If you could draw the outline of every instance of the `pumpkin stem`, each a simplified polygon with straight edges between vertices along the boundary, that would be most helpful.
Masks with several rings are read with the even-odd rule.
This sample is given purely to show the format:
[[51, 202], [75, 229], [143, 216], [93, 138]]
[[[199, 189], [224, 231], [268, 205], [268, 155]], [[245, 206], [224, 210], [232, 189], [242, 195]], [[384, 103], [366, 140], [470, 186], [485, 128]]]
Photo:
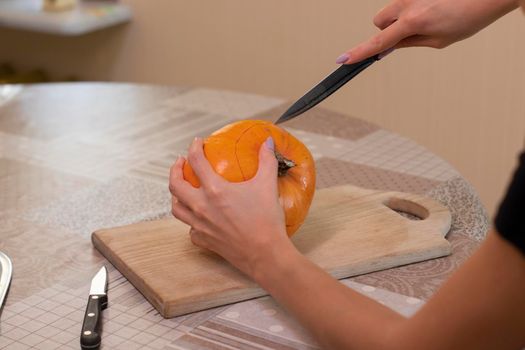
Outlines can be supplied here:
[[288, 170], [296, 165], [293, 161], [288, 159], [283, 156], [277, 151], [275, 150], [274, 152], [275, 156], [278, 161], [278, 176], [280, 177], [286, 175], [286, 174]]

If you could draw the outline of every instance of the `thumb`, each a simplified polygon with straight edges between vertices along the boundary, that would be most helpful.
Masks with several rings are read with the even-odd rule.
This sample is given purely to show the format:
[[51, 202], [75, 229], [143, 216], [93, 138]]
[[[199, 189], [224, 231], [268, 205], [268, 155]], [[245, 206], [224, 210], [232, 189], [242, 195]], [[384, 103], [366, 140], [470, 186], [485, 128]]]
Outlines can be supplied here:
[[437, 37], [428, 36], [422, 35], [414, 35], [406, 38], [402, 40], [396, 44], [395, 48], [419, 47], [442, 48], [446, 46], [444, 41]]
[[399, 21], [396, 21], [368, 40], [347, 51], [337, 58], [336, 63], [341, 64], [350, 64], [358, 62], [375, 55], [383, 52], [395, 46], [400, 41], [407, 37], [409, 35], [409, 31], [403, 22]]
[[259, 152], [259, 163], [258, 170], [255, 176], [256, 179], [260, 179], [264, 181], [268, 180], [277, 181], [278, 163], [274, 151], [275, 146], [274, 141], [272, 137], [268, 137], [265, 142], [261, 146]]

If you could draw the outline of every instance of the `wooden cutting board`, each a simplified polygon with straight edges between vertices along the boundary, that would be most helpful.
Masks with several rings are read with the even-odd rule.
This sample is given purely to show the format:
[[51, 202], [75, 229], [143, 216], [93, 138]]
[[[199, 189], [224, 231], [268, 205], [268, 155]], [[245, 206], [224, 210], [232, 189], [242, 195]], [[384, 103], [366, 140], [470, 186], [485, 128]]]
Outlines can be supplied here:
[[[395, 192], [382, 192], [346, 185], [317, 191], [308, 216], [302, 227], [292, 238], [293, 243], [307, 257], [338, 279], [448, 255], [451, 251], [450, 244], [445, 238], [452, 222], [448, 209], [433, 200], [417, 195]], [[97, 231], [92, 234], [93, 244], [151, 303], [166, 318], [265, 295], [264, 291], [219, 256], [192, 245], [188, 235], [189, 227], [176, 219], [164, 219]], [[394, 210], [410, 213], [423, 220], [413, 220], [401, 215]]]

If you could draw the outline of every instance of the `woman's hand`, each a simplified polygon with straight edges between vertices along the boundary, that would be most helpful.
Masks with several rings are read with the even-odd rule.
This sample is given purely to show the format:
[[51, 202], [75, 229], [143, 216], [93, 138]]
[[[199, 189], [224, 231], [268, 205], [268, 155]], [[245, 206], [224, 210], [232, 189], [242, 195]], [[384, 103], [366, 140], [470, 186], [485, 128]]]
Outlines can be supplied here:
[[437, 48], [443, 48], [453, 43], [464, 39], [474, 34], [505, 14], [519, 7], [519, 0], [395, 0], [378, 12], [374, 19], [374, 23], [381, 31], [373, 37], [342, 54], [335, 62], [350, 64], [378, 54], [387, 52], [391, 49], [407, 47], [423, 46]]
[[203, 151], [203, 143], [201, 139], [196, 138], [189, 149], [188, 160], [199, 180], [202, 187], [195, 188], [183, 178], [184, 158], [180, 157], [171, 168], [170, 177], [170, 191], [172, 195], [172, 215], [189, 225], [191, 240], [195, 245], [215, 252], [223, 257], [240, 270], [253, 279], [256, 273], [255, 269], [264, 259], [269, 259], [283, 249], [294, 249], [287, 236], [284, 218], [284, 212], [279, 202], [277, 182], [277, 161], [274, 155], [272, 139], [267, 140], [261, 147], [259, 154], [259, 166], [257, 174], [249, 181], [238, 183], [230, 183], [214, 172]]

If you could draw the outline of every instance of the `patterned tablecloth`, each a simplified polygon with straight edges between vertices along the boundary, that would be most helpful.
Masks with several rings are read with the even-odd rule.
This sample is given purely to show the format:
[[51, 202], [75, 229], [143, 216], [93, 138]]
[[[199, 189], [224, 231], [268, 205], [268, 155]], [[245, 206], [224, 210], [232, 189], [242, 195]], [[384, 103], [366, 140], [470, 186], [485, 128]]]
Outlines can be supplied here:
[[[167, 184], [168, 170], [178, 154], [184, 154], [194, 136], [205, 136], [222, 126], [238, 119], [276, 119], [291, 101], [242, 93], [205, 89], [116, 84], [91, 84], [82, 83], [26, 86], [0, 86], [0, 249], [11, 257], [14, 265], [12, 286], [0, 318], [0, 349], [78, 349], [80, 330], [91, 278], [103, 263], [109, 266], [109, 308], [103, 312], [103, 349], [263, 349], [317, 348], [316, 342], [269, 296], [171, 319], [163, 319], [134, 287], [91, 246], [90, 233], [97, 229], [169, 216], [170, 200]], [[285, 128], [298, 137], [310, 148], [316, 161], [319, 188], [349, 183], [368, 188], [412, 192], [427, 195], [446, 205], [452, 211], [453, 223], [448, 238], [454, 248], [451, 256], [347, 279], [341, 282], [374, 298], [405, 315], [413, 314], [436, 290], [439, 286], [476, 248], [488, 228], [487, 216], [475, 192], [462, 176], [446, 162], [414, 142], [356, 118], [317, 108], [286, 124]]]

